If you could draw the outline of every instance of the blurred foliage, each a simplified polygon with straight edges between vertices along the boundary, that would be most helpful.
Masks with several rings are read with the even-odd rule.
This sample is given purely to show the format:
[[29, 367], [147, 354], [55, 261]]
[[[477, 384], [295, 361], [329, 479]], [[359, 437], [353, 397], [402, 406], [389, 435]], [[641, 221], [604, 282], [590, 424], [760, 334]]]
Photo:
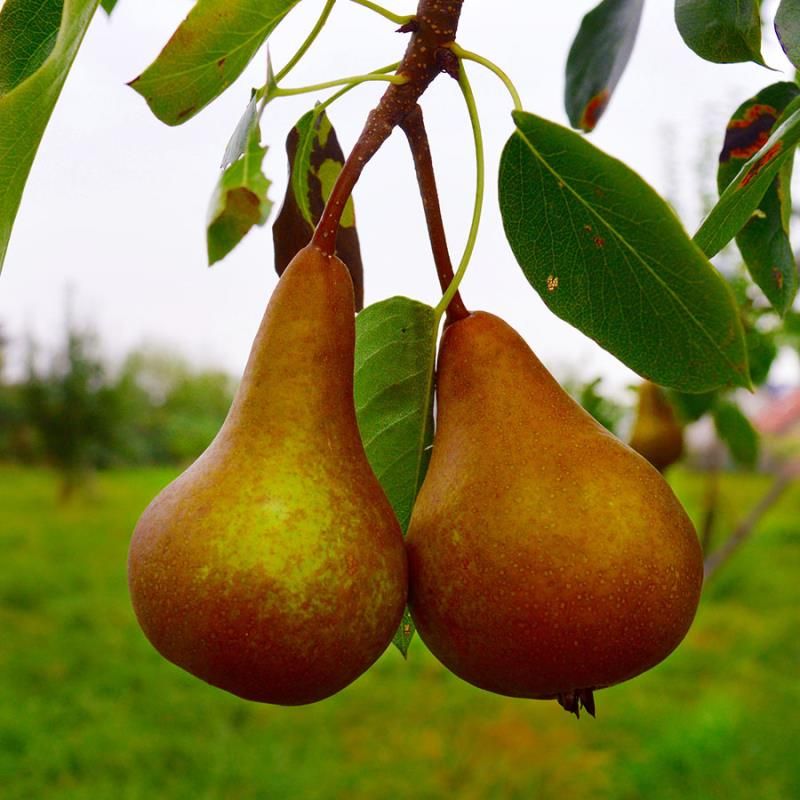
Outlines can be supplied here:
[[113, 370], [100, 358], [94, 335], [68, 323], [63, 344], [50, 358], [39, 358], [35, 344], [29, 343], [24, 377], [14, 383], [2, 381], [3, 347], [0, 343], [0, 460], [31, 464], [47, 464], [57, 469], [63, 477], [62, 491], [68, 495], [95, 470], [113, 466], [159, 464], [183, 464], [196, 458], [212, 440], [228, 411], [234, 387], [231, 377], [221, 371], [197, 370], [180, 357], [155, 350], [139, 350], [128, 356], [120, 368]]
[[618, 434], [621, 423], [629, 412], [629, 408], [616, 400], [602, 394], [600, 390], [603, 378], [597, 378], [587, 382], [583, 382], [576, 378], [568, 377], [558, 379], [563, 388], [598, 422], [613, 433]]

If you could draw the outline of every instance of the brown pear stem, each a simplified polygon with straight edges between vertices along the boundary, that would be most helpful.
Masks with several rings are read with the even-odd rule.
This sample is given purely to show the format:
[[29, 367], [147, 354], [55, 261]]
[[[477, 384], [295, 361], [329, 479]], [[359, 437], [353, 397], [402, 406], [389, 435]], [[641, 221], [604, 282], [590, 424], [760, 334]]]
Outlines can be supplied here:
[[704, 568], [704, 580], [708, 581], [717, 571], [755, 531], [757, 525], [765, 514], [772, 508], [791, 484], [798, 476], [798, 470], [796, 465], [779, 472], [768, 490], [748, 514], [737, 526], [725, 542], [705, 559]]
[[420, 0], [414, 20], [399, 30], [413, 33], [397, 73], [406, 79], [404, 83], [390, 84], [375, 109], [370, 112], [364, 129], [340, 172], [314, 234], [311, 242], [326, 255], [334, 255], [339, 223], [347, 201], [366, 164], [374, 155], [393, 131], [416, 106], [419, 99], [433, 80], [442, 72], [458, 77], [458, 59], [447, 46], [454, 41], [464, 0]]
[[[414, 162], [434, 260], [442, 292], [446, 292], [454, 277], [454, 272], [443, 223], [433, 163], [423, 115], [421, 108], [418, 105], [399, 123], [408, 140]], [[446, 325], [465, 318], [470, 314], [457, 291], [447, 308], [446, 317]]]

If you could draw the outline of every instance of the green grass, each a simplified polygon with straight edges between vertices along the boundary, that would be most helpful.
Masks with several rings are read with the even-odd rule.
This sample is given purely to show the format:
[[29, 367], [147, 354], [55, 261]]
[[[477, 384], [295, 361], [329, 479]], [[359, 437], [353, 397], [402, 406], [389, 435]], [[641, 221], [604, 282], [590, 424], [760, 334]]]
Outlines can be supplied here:
[[[800, 571], [800, 490], [786, 495], [752, 539], [709, 587], [689, 638], [668, 661], [638, 679], [598, 694], [598, 719], [575, 720], [552, 703], [514, 700], [483, 693], [451, 676], [414, 640], [408, 663], [391, 650], [366, 675], [338, 696], [313, 706], [290, 709], [250, 704], [211, 688], [160, 659], [139, 632], [128, 603], [125, 578], [126, 543], [139, 512], [172, 474], [156, 470], [100, 475], [89, 496], [58, 508], [55, 481], [47, 472], [0, 468], [0, 796], [5, 799], [91, 800], [289, 798], [410, 798], [602, 800], [606, 798], [703, 800], [707, 798], [777, 800], [800, 797], [800, 720], [800, 639], [797, 635], [797, 588]], [[727, 525], [765, 489], [764, 480], [729, 476], [724, 485]], [[677, 475], [677, 490], [693, 509], [703, 488], [690, 474]]]

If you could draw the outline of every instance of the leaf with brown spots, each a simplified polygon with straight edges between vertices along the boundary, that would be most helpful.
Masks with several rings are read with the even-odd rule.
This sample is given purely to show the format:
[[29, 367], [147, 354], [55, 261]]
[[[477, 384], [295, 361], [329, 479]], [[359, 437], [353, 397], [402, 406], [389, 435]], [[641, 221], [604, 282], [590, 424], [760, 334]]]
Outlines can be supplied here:
[[604, 0], [584, 17], [569, 53], [566, 70], [565, 106], [572, 126], [586, 132], [593, 130], [606, 108], [611, 96], [627, 65], [637, 36], [643, 7], [643, 0]]
[[[307, 244], [321, 215], [334, 183], [344, 163], [344, 155], [327, 113], [314, 110], [306, 113], [289, 132], [286, 143], [290, 177], [281, 210], [273, 225], [273, 234], [276, 272], [281, 275], [295, 254]], [[363, 270], [353, 202], [350, 197], [341, 220], [337, 240], [337, 255], [347, 266], [353, 279], [357, 311], [363, 307]]]
[[[736, 241], [746, 265], [753, 279], [779, 313], [784, 314], [791, 306], [798, 290], [798, 270], [789, 235], [791, 215], [791, 181], [794, 159], [788, 157], [773, 179], [750, 218], [736, 235]], [[727, 127], [725, 141], [721, 153], [717, 179], [720, 194], [731, 184], [747, 161], [766, 145], [780, 115], [790, 103], [800, 95], [800, 87], [790, 82], [779, 82], [766, 88], [742, 104], [733, 115]], [[754, 179], [757, 173], [749, 172], [746, 185]], [[761, 158], [762, 169], [768, 162]]]
[[[800, 97], [796, 97], [787, 105], [775, 124], [769, 137], [762, 147], [736, 170], [737, 165], [735, 161], [730, 171], [734, 173], [731, 178], [725, 169], [726, 186], [717, 203], [705, 219], [694, 237], [695, 242], [710, 259], [738, 234], [758, 210], [767, 191], [778, 177], [781, 191], [788, 191], [788, 185], [780, 178], [781, 170], [788, 170], [800, 138]], [[787, 214], [788, 205], [782, 210], [776, 209], [774, 213]], [[790, 285], [780, 290], [784, 295], [792, 289]], [[772, 293], [777, 299], [779, 309], [784, 300]], [[779, 199], [782, 206], [789, 199]], [[724, 148], [723, 157], [727, 155]]]
[[143, 96], [157, 118], [169, 125], [181, 124], [196, 114], [236, 80], [275, 28], [299, 0], [198, 0], [152, 64], [128, 85]]
[[500, 166], [499, 197], [506, 237], [527, 279], [554, 313], [586, 334], [640, 374], [660, 384], [692, 392], [708, 391], [725, 384], [749, 385], [747, 359], [741, 323], [730, 289], [687, 235], [673, 211], [644, 180], [624, 164], [599, 150], [578, 134], [532, 114], [515, 112], [516, 131], [505, 146]]
[[262, 162], [267, 150], [260, 145], [260, 131], [256, 124], [250, 130], [246, 150], [238, 159], [225, 168], [214, 191], [210, 205], [207, 229], [207, 246], [209, 266], [224, 258], [241, 240], [254, 225], [264, 225], [273, 206], [267, 195], [270, 182], [262, 172]]

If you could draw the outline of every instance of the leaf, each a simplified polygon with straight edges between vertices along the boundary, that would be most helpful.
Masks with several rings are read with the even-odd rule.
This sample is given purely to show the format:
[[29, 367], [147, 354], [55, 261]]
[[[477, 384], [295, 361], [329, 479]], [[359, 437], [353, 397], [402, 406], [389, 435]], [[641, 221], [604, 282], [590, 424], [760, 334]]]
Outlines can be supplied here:
[[224, 91], [241, 73], [271, 33], [299, 0], [198, 0], [154, 62], [129, 85], [143, 96], [157, 118], [169, 125], [178, 125], [188, 120]]
[[[51, 39], [55, 7], [61, 3], [45, 2], [35, 3], [30, 0], [8, 0], [0, 11], [0, 27], [4, 31], [2, 40], [3, 84], [0, 88], [0, 270], [3, 263], [24, 187], [41, 139], [79, 47], [97, 6], [97, 0], [65, 0], [55, 43]], [[42, 29], [38, 37], [27, 32], [20, 35], [20, 26], [27, 28], [37, 10], [42, 10]], [[27, 48], [35, 43], [35, 52]]]
[[713, 409], [719, 397], [719, 393], [715, 391], [697, 394], [692, 394], [673, 390], [669, 392], [669, 398], [682, 420], [686, 423], [696, 422], [707, 413]]
[[[310, 239], [345, 160], [334, 129], [326, 112], [313, 110], [305, 114], [287, 136], [286, 149], [289, 162], [290, 178], [283, 204], [273, 226], [273, 234], [276, 272], [281, 275], [293, 257]], [[341, 219], [337, 239], [337, 254], [347, 265], [353, 280], [357, 311], [363, 307], [363, 270], [353, 202], [350, 197]]]
[[224, 169], [244, 154], [252, 131], [258, 122], [258, 111], [255, 91], [251, 91], [251, 98], [226, 147], [220, 167]]
[[636, 39], [645, 0], [604, 0], [591, 11], [585, 15], [569, 53], [566, 69], [565, 105], [571, 125], [586, 132], [592, 131], [607, 107], [610, 98], [628, 63]]
[[641, 375], [661, 385], [692, 392], [706, 391], [727, 383], [749, 385], [742, 326], [729, 288], [686, 234], [670, 207], [631, 169], [593, 146], [578, 134], [526, 112], [514, 112], [517, 129], [505, 146], [500, 167], [499, 196], [506, 236], [526, 277], [552, 311], [586, 334]]
[[260, 146], [260, 131], [257, 125], [250, 132], [246, 151], [240, 158], [226, 168], [220, 178], [211, 199], [207, 232], [207, 246], [209, 266], [224, 258], [241, 240], [254, 225], [264, 225], [273, 206], [267, 195], [270, 182], [262, 172], [262, 163], [268, 148]]
[[753, 327], [749, 327], [745, 334], [751, 378], [754, 386], [762, 386], [766, 381], [772, 364], [777, 356], [778, 351], [774, 332], [763, 332]]
[[[782, 314], [791, 306], [798, 289], [798, 271], [789, 236], [791, 213], [791, 176], [794, 158], [788, 158], [766, 191], [752, 215], [736, 236], [736, 241], [751, 276], [778, 312]], [[790, 82], [781, 82], [769, 86], [739, 106], [728, 124], [718, 172], [718, 185], [720, 193], [733, 181], [745, 163], [765, 145], [778, 119], [789, 103], [800, 95], [800, 87]]]
[[112, 12], [117, 4], [118, 0], [101, 0], [100, 4], [102, 8], [106, 11], [107, 15], [111, 15]]
[[759, 435], [750, 422], [737, 405], [730, 402], [723, 402], [718, 405], [714, 411], [714, 419], [715, 427], [720, 438], [727, 446], [732, 457], [739, 465], [749, 468], [754, 468], [758, 460], [760, 445]]
[[795, 148], [800, 138], [800, 97], [788, 105], [768, 140], [761, 149], [746, 162], [728, 185], [694, 236], [694, 241], [709, 258], [719, 252], [744, 226], [758, 207], [768, 188], [788, 159], [793, 158]]
[[681, 0], [675, 0], [675, 18], [679, 32], [687, 46], [703, 59], [716, 63], [731, 63], [752, 61], [764, 66], [761, 50], [761, 31], [760, 0]]
[[0, 13], [0, 95], [6, 94], [39, 69], [54, 49], [61, 24], [64, 0], [7, 0]]
[[[356, 322], [355, 375], [354, 394], [358, 422], [368, 459], [394, 510], [405, 535], [409, 523], [414, 502], [427, 470], [433, 435], [434, 372], [437, 332], [436, 317], [431, 307], [407, 298], [396, 297], [369, 306], [358, 315]], [[413, 622], [406, 615], [393, 641], [405, 656], [413, 633]]]
[[774, 22], [775, 31], [782, 48], [791, 62], [795, 67], [800, 68], [800, 0], [782, 0], [777, 10]]

